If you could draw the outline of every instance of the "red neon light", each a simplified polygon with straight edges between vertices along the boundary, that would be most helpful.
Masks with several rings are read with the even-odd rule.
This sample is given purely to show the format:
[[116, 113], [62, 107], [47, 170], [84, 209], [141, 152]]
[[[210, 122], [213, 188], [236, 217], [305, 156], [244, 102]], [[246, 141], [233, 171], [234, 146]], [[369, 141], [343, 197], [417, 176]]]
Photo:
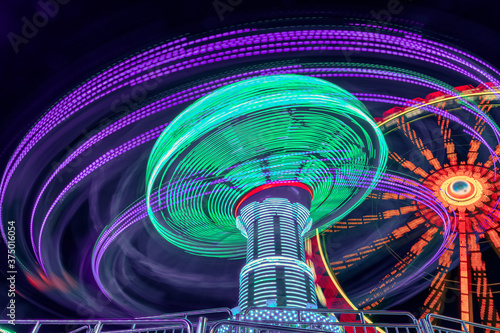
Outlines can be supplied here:
[[311, 188], [307, 185], [299, 182], [291, 181], [279, 181], [275, 182], [261, 185], [255, 188], [243, 196], [238, 202], [235, 207], [234, 212], [235, 217], [236, 217], [237, 212], [242, 203], [251, 196], [263, 190], [275, 187], [284, 186], [289, 186], [298, 187], [306, 190], [310, 193], [311, 197], [312, 200], [313, 196], [313, 193]]

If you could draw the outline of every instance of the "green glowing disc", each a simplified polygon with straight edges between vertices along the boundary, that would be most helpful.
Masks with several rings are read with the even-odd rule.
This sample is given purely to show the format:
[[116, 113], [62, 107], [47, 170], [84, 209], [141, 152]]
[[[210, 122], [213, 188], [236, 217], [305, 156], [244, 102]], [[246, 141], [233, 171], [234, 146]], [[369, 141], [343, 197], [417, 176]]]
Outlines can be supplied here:
[[312, 228], [307, 237], [313, 234], [315, 228], [325, 229], [346, 215], [362, 201], [376, 184], [386, 165], [387, 147], [383, 136], [363, 104], [352, 95], [338, 86], [320, 79], [296, 75], [275, 75], [258, 77], [225, 86], [198, 100], [181, 113], [164, 131], [155, 144], [148, 161], [146, 181], [148, 215], [159, 233], [167, 240], [191, 253], [200, 255], [239, 258], [245, 256], [246, 240], [235, 226], [234, 207], [243, 195], [258, 186], [274, 182], [300, 182], [309, 186], [314, 192], [311, 206]]

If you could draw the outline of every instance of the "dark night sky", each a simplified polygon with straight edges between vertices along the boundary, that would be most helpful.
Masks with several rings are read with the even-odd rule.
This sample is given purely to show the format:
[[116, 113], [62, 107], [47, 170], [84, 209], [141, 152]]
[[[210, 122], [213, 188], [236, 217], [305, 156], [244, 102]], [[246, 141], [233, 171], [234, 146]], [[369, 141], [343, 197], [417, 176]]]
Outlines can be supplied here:
[[[231, 11], [224, 12], [221, 22], [211, 0], [169, 1], [122, 1], [70, 0], [59, 8], [58, 13], [21, 45], [17, 54], [7, 36], [11, 33], [22, 35], [23, 17], [31, 21], [34, 14], [41, 9], [39, 1], [17, 1], [4, 1], [0, 3], [0, 22], [1, 36], [0, 53], [2, 61], [0, 76], [2, 83], [1, 97], [2, 103], [2, 123], [0, 157], [2, 167], [18, 141], [37, 117], [71, 88], [86, 79], [89, 75], [107, 66], [113, 61], [144, 47], [174, 36], [188, 32], [200, 32], [256, 19], [298, 15], [319, 10], [337, 12], [373, 18], [373, 14], [385, 9], [392, 2], [385, 0], [363, 1], [305, 1], [283, 0], [256, 1], [244, 0]], [[470, 1], [466, 0], [400, 0], [401, 11], [392, 19], [407, 19], [421, 23], [438, 37], [446, 36], [457, 44], [473, 52], [500, 68], [500, 24], [499, 20], [500, 2], [491, 0]]]
[[[0, 2], [0, 55], [2, 62], [0, 69], [0, 78], [2, 85], [0, 96], [2, 103], [0, 129], [0, 166], [2, 170], [16, 145], [41, 114], [67, 92], [92, 74], [108, 66], [115, 60], [163, 40], [189, 32], [200, 32], [258, 19], [299, 15], [320, 11], [337, 12], [372, 18], [373, 14], [385, 9], [392, 2], [387, 0], [359, 1], [319, 1], [269, 0], [265, 1], [241, 0], [232, 12], [225, 12], [222, 22], [211, 0], [165, 1], [123, 1], [65, 0], [65, 4], [59, 5], [58, 13], [42, 26], [15, 51], [8, 37], [10, 32], [21, 36], [25, 18], [32, 23], [33, 15], [41, 9], [40, 3], [46, 1], [22, 0], [4, 1]], [[394, 19], [405, 19], [421, 23], [436, 38], [446, 38], [453, 43], [475, 53], [498, 68], [500, 67], [500, 2], [492, 0], [400, 0], [401, 11]], [[0, 255], [3, 259], [5, 250], [3, 246]]]

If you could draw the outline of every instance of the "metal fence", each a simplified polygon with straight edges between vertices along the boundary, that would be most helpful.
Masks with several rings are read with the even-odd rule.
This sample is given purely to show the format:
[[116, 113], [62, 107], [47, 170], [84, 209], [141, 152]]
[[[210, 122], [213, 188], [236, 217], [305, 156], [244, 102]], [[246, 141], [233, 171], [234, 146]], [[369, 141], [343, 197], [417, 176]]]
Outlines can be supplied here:
[[281, 308], [250, 308], [231, 318], [231, 311], [227, 308], [218, 308], [205, 310], [176, 313], [131, 319], [81, 320], [15, 320], [15, 326], [9, 325], [7, 320], [0, 320], [0, 333], [4, 328], [11, 332], [22, 333], [164, 333], [273, 333], [281, 332], [286, 333], [304, 332], [373, 333], [500, 333], [500, 328], [493, 327], [434, 314], [427, 315], [424, 319], [418, 320], [409, 312], [380, 311], [332, 310]]
[[232, 314], [230, 308], [215, 308], [200, 310], [165, 314], [153, 316], [130, 319], [76, 320], [16, 320], [14, 325], [8, 324], [8, 320], [0, 320], [0, 332], [3, 332], [2, 327], [6, 332], [27, 333], [151, 333], [158, 333], [162, 332], [167, 333], [190, 333], [200, 325], [192, 325], [199, 317], [208, 318], [213, 322], [231, 318]]
[[126, 333], [157, 333], [161, 332], [184, 333], [193, 333], [193, 326], [189, 320], [182, 318], [171, 318], [167, 319], [149, 319], [145, 320], [131, 319], [127, 320], [123, 319], [109, 320], [16, 320], [14, 325], [8, 325], [6, 320], [0, 321], [0, 325], [9, 331], [13, 331], [17, 333]]
[[496, 327], [488, 326], [476, 323], [465, 321], [458, 319], [430, 313], [424, 319], [420, 320], [420, 325], [423, 333], [459, 333], [463, 332], [468, 333], [489, 333], [500, 332], [500, 327]]
[[[299, 331], [316, 332], [361, 333], [422, 333], [417, 319], [410, 312], [380, 311], [337, 310], [310, 309], [272, 308], [251, 307], [247, 309], [236, 317], [237, 321], [221, 321], [210, 325], [210, 333], [243, 332], [295, 332]], [[369, 315], [373, 320], [368, 319]]]

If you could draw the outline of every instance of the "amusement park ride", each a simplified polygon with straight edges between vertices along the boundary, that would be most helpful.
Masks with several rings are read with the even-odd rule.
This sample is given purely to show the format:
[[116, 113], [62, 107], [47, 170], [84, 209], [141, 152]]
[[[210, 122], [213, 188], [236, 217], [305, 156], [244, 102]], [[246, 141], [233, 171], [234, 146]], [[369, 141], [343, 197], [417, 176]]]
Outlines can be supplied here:
[[[18, 213], [26, 222], [17, 221], [18, 243], [17, 264], [33, 287], [49, 293], [56, 303], [82, 304], [90, 289], [80, 289], [77, 282], [91, 279], [94, 292], [102, 293], [110, 309], [132, 313], [140, 306], [132, 274], [141, 277], [136, 265], [150, 268], [150, 276], [139, 285], [146, 295], [162, 294], [161, 285], [155, 285], [163, 270], [175, 260], [196, 260], [200, 269], [211, 260], [230, 263], [245, 258], [240, 268], [238, 304], [220, 304], [231, 307], [116, 319], [117, 315], [96, 315], [97, 319], [53, 320], [21, 319], [0, 321], [0, 331], [9, 332], [103, 332], [318, 332], [411, 333], [500, 331], [500, 319], [495, 298], [500, 235], [500, 194], [498, 106], [500, 72], [482, 60], [462, 50], [399, 27], [378, 26], [357, 19], [337, 27], [301, 22], [236, 29], [200, 36], [186, 36], [151, 47], [110, 66], [83, 83], [50, 108], [28, 132], [9, 161], [0, 188], [3, 225]], [[116, 191], [106, 199], [115, 210], [106, 215], [92, 214], [92, 229], [79, 229], [71, 223], [78, 211], [86, 185], [98, 192], [111, 187]], [[58, 245], [64, 243], [69, 229], [82, 236], [73, 245], [81, 251], [79, 270], [72, 269]], [[78, 147], [64, 154], [56, 150], [63, 135]], [[396, 311], [417, 299], [422, 300], [414, 312]], [[20, 182], [31, 185], [29, 196], [11, 185]], [[341, 61], [344, 52], [356, 53], [359, 61]], [[31, 173], [34, 157], [41, 166], [56, 164], [55, 168], [42, 167]], [[122, 96], [140, 96], [135, 103], [124, 103]], [[87, 136], [78, 135], [78, 127], [93, 128]], [[119, 195], [124, 188], [138, 189], [131, 196]], [[458, 319], [445, 316], [451, 308], [457, 310]], [[1, 232], [7, 242], [6, 227]], [[455, 87], [458, 80], [467, 84]]]

